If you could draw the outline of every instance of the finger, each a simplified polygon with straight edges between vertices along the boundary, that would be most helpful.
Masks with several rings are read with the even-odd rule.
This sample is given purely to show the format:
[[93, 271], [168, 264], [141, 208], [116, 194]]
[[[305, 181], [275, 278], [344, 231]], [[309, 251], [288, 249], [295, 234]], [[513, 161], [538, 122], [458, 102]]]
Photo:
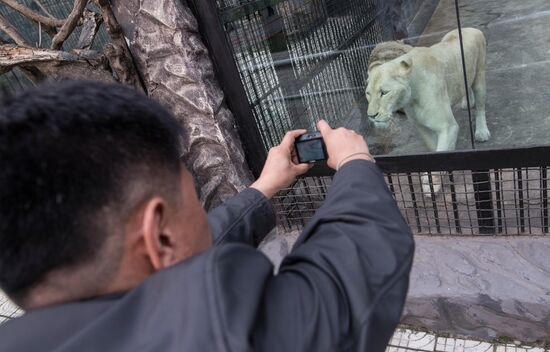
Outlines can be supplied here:
[[303, 134], [307, 132], [307, 130], [303, 129], [298, 129], [300, 130], [296, 130], [288, 131], [285, 135], [281, 143], [281, 145], [285, 146], [286, 147], [292, 147], [296, 138]]
[[317, 128], [321, 133], [324, 136], [332, 131], [332, 129], [328, 123], [324, 120], [320, 120], [317, 124]]
[[294, 170], [296, 173], [296, 175], [301, 175], [305, 173], [311, 169], [314, 165], [315, 164], [299, 164], [294, 166]]

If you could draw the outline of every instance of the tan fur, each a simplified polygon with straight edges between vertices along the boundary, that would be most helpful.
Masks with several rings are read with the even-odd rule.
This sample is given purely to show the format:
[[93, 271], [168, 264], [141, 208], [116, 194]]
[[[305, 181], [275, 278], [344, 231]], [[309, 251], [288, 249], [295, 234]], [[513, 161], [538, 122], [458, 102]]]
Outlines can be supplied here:
[[369, 57], [369, 64], [368, 68], [369, 70], [373, 67], [377, 66], [392, 60], [409, 52], [414, 47], [407, 45], [400, 41], [390, 41], [381, 43], [375, 46]]
[[[455, 149], [459, 128], [451, 108], [465, 99], [466, 95], [464, 84], [458, 29], [446, 34], [440, 42], [430, 47], [401, 47], [400, 45], [384, 43], [378, 51], [374, 50], [369, 67], [366, 94], [369, 102], [368, 114], [377, 126], [385, 126], [396, 111], [403, 110], [408, 117], [413, 120], [419, 134], [429, 151], [449, 151]], [[462, 29], [467, 75], [469, 80], [468, 89], [472, 91], [476, 102], [476, 120], [475, 137], [477, 141], [487, 141], [491, 136], [486, 124], [485, 109], [486, 85], [485, 81], [486, 57], [486, 40], [482, 32], [473, 28]]]

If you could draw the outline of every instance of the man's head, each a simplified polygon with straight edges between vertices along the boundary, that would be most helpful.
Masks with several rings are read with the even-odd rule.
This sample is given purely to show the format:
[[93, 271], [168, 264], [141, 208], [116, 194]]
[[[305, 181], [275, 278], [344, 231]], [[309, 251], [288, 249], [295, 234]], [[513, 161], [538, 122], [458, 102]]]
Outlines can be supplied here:
[[157, 103], [124, 86], [89, 82], [66, 82], [41, 86], [5, 100], [0, 110], [0, 287], [26, 309], [130, 289], [154, 272], [207, 248], [211, 242], [205, 215], [196, 197], [192, 178], [180, 162], [180, 129], [175, 119]]

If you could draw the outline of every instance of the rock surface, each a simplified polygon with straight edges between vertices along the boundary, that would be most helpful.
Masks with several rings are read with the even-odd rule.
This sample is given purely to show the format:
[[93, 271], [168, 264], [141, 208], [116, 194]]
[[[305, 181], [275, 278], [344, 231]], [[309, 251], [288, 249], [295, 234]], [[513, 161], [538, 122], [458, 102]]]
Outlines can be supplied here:
[[207, 209], [214, 207], [249, 184], [252, 178], [245, 159], [232, 114], [228, 109], [224, 101], [224, 94], [216, 80], [211, 59], [198, 31], [197, 21], [183, 1], [175, 0], [162, 0], [152, 1], [134, 0], [128, 1], [117, 0], [112, 1], [113, 9], [127, 39], [148, 94], [170, 108], [183, 127], [186, 133], [183, 141], [184, 159], [193, 172], [201, 200]]
[[[540, 237], [438, 237], [416, 236], [416, 253], [410, 280], [410, 288], [403, 316], [402, 323], [439, 332], [462, 336], [489, 339], [508, 337], [525, 342], [544, 341], [550, 340], [550, 255], [550, 238]], [[289, 253], [299, 232], [285, 234], [273, 232], [259, 248], [278, 266], [285, 255]]]
[[455, 237], [439, 238], [416, 236], [417, 247], [411, 277], [409, 294], [402, 321], [404, 323], [437, 331], [489, 339], [505, 336], [528, 342], [550, 339], [550, 255], [550, 238], [540, 237], [474, 237], [463, 238]]

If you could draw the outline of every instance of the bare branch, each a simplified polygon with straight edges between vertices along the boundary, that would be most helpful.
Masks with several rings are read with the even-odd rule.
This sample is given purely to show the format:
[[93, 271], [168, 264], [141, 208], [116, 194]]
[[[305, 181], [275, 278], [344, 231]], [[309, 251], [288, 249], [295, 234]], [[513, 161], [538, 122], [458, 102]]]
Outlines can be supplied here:
[[59, 50], [62, 46], [64, 42], [70, 35], [76, 27], [86, 7], [88, 0], [75, 0], [72, 11], [59, 31], [52, 40], [51, 48], [55, 50]]
[[42, 23], [43, 25], [55, 28], [55, 27], [59, 27], [64, 26], [65, 20], [44, 16], [32, 10], [26, 6], [20, 3], [16, 0], [0, 0], [3, 3], [10, 7], [24, 16], [38, 23]]
[[135, 87], [140, 90], [145, 91], [145, 89], [140, 79], [131, 53], [129, 49], [121, 28], [112, 10], [109, 0], [95, 0], [95, 3], [100, 7], [101, 11], [107, 31], [113, 41], [113, 44], [107, 44], [104, 49], [105, 54], [109, 60], [111, 67], [121, 82]]
[[85, 10], [83, 16], [83, 21], [82, 30], [77, 44], [77, 48], [82, 49], [86, 49], [90, 48], [93, 42], [103, 20], [100, 14], [92, 11]]
[[26, 73], [35, 73], [50, 78], [66, 78], [89, 79], [108, 81], [115, 81], [112, 72], [108, 69], [106, 58], [100, 53], [89, 50], [75, 51], [75, 53], [70, 53], [48, 49], [33, 48], [17, 46], [17, 45], [8, 44], [0, 46], [0, 74], [4, 73], [16, 67], [21, 69]]
[[79, 59], [77, 55], [55, 50], [25, 47], [9, 44], [0, 46], [0, 72], [8, 72], [11, 68], [23, 65], [30, 65], [42, 62], [52, 61], [63, 62], [77, 61]]
[[0, 14], [0, 29], [4, 32], [15, 41], [16, 44], [24, 46], [28, 44], [26, 40], [24, 38], [12, 24], [4, 17]]
[[51, 18], [55, 18], [42, 4], [39, 0], [33, 0], [33, 1], [47, 16]]

